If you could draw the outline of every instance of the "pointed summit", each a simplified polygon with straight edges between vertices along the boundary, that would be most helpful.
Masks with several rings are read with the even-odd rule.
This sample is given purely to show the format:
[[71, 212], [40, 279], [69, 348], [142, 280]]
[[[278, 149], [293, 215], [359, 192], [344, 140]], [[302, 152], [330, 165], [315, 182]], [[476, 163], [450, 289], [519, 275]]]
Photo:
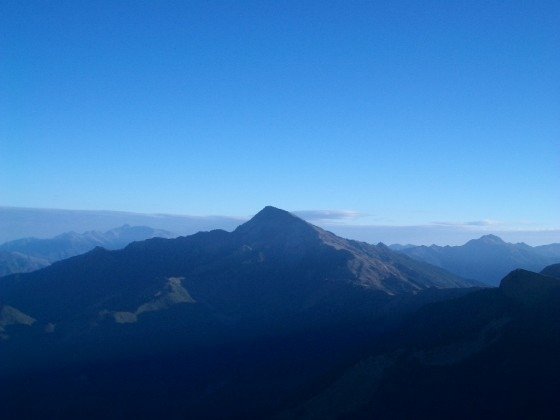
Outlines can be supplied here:
[[310, 224], [287, 211], [270, 206], [266, 206], [252, 218], [247, 222], [239, 226], [234, 232], [237, 237], [243, 237], [246, 242], [266, 242], [282, 240], [291, 242], [300, 241], [303, 239], [318, 238], [318, 234], [315, 228]]
[[487, 245], [502, 245], [507, 244], [501, 238], [497, 236], [492, 234], [488, 234], [488, 235], [481, 236], [480, 238], [471, 240], [466, 243], [465, 245], [478, 245], [482, 244]]
[[265, 223], [285, 223], [302, 222], [306, 223], [301, 219], [289, 212], [272, 206], [266, 206], [254, 216], [248, 223], [252, 222]]
[[485, 242], [498, 243], [505, 243], [501, 238], [497, 236], [492, 234], [487, 234], [478, 239]]
[[289, 212], [272, 206], [266, 206], [249, 220], [249, 221], [238, 227], [235, 231], [249, 227], [262, 226], [275, 226], [279, 228], [285, 228], [291, 225], [295, 225], [303, 227], [306, 226], [310, 226], [308, 223]]

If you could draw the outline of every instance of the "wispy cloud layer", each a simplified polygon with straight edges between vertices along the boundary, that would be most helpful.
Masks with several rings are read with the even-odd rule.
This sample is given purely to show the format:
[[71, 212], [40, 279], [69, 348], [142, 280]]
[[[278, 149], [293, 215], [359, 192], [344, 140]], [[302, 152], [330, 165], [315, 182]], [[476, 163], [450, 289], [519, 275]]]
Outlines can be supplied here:
[[487, 219], [483, 220], [472, 221], [462, 222], [454, 222], [436, 221], [431, 223], [434, 225], [441, 226], [464, 227], [471, 227], [469, 226], [478, 227], [493, 227], [503, 225], [503, 222], [492, 220]]
[[387, 244], [395, 243], [425, 245], [435, 244], [442, 245], [461, 245], [470, 240], [489, 234], [496, 234], [506, 241], [511, 242], [526, 242], [532, 245], [548, 244], [554, 242], [560, 242], [560, 229], [550, 228], [546, 229], [542, 226], [529, 222], [507, 222], [490, 219], [459, 221], [435, 221], [417, 225], [396, 225], [393, 220], [378, 217], [352, 210], [302, 210], [291, 212], [304, 219], [342, 236], [352, 239], [361, 240], [372, 243], [383, 242]]
[[306, 220], [314, 221], [315, 220], [349, 220], [354, 219], [365, 216], [365, 214], [356, 211], [350, 210], [303, 210], [299, 211], [293, 211], [292, 213]]

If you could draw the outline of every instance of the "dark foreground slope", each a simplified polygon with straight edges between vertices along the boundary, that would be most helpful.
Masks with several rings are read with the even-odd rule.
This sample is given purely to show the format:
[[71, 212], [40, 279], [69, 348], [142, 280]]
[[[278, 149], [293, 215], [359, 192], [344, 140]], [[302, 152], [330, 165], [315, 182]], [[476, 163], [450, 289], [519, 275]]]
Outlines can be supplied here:
[[240, 418], [268, 416], [281, 411], [312, 389], [319, 380], [367, 354], [378, 337], [409, 313], [428, 303], [459, 296], [471, 292], [457, 287], [472, 286], [470, 282], [382, 247], [346, 240], [315, 227], [284, 211], [268, 207], [233, 232], [213, 231], [175, 239], [153, 239], [132, 244], [120, 251], [109, 251], [99, 248], [33, 273], [7, 276], [0, 283], [1, 316], [0, 369], [3, 390], [0, 394], [0, 415], [59, 417], [91, 416], [96, 417], [195, 417]]
[[[560, 386], [560, 279], [523, 270], [515, 270], [503, 279], [499, 288], [478, 291], [460, 298], [425, 306], [406, 322], [402, 328], [382, 340], [377, 350], [357, 364], [347, 369], [342, 369], [335, 380], [328, 381], [311, 397], [282, 414], [280, 418], [557, 418], [560, 407], [558, 393]], [[543, 270], [558, 273], [560, 265]]]

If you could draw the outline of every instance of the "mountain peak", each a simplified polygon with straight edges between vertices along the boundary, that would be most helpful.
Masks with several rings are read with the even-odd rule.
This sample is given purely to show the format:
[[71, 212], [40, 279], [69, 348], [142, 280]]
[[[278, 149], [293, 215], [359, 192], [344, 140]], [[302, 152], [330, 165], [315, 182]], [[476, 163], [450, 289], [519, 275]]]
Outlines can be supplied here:
[[249, 220], [249, 221], [239, 227], [247, 226], [262, 225], [268, 225], [270, 226], [275, 225], [279, 227], [286, 227], [289, 225], [310, 226], [308, 223], [289, 212], [272, 206], [266, 206]]
[[500, 245], [507, 244], [501, 238], [497, 236], [492, 234], [488, 234], [488, 235], [481, 236], [481, 237], [477, 239], [473, 239], [467, 242], [465, 245], [478, 245], [482, 244], [487, 245]]
[[488, 243], [505, 243], [501, 238], [497, 236], [492, 234], [487, 234], [489, 235], [485, 235], [478, 239], [481, 241]]
[[267, 218], [281, 218], [279, 217], [286, 218], [298, 218], [291, 213], [285, 210], [281, 209], [271, 206], [266, 206], [256, 214], [252, 219], [260, 218], [258, 219]]
[[291, 242], [311, 237], [318, 238], [317, 232], [313, 226], [287, 211], [270, 206], [266, 206], [247, 222], [241, 225], [234, 231], [235, 235], [244, 237], [246, 241], [253, 242], [269, 241], [273, 239], [278, 240], [282, 238]]

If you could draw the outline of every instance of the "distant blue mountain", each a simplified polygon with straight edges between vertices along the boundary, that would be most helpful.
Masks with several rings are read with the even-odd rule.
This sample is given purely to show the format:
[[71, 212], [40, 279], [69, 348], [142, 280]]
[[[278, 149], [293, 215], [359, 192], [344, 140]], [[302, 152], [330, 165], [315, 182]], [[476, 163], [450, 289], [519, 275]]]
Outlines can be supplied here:
[[417, 245], [409, 244], [404, 244], [406, 245], [400, 244], [392, 244], [388, 246], [391, 249], [395, 251], [403, 251], [410, 248], [414, 248], [418, 246]]
[[122, 248], [132, 242], [157, 237], [169, 238], [175, 236], [170, 232], [143, 226], [133, 226], [125, 225], [105, 232], [89, 231], [84, 233], [68, 232], [49, 239], [27, 238], [6, 242], [0, 246], [0, 276], [15, 273], [30, 272], [47, 266], [54, 262], [88, 252], [96, 247], [102, 247], [108, 249], [117, 249]]
[[127, 224], [133, 226], [149, 226], [155, 229], [167, 230], [178, 235], [188, 235], [201, 231], [216, 229], [232, 230], [244, 220], [232, 217], [212, 216], [194, 216], [159, 214], [150, 214], [116, 211], [97, 211], [25, 208], [0, 206], [0, 243], [26, 237], [49, 238], [67, 232], [104, 231]]
[[496, 235], [485, 235], [478, 239], [472, 240], [461, 246], [413, 246], [391, 245], [392, 249], [417, 260], [427, 262], [463, 277], [474, 279], [493, 286], [498, 285], [501, 279], [512, 270], [519, 268], [538, 272], [548, 265], [560, 263], [560, 244], [554, 244], [532, 247], [524, 243], [518, 243], [514, 244], [505, 242]]

